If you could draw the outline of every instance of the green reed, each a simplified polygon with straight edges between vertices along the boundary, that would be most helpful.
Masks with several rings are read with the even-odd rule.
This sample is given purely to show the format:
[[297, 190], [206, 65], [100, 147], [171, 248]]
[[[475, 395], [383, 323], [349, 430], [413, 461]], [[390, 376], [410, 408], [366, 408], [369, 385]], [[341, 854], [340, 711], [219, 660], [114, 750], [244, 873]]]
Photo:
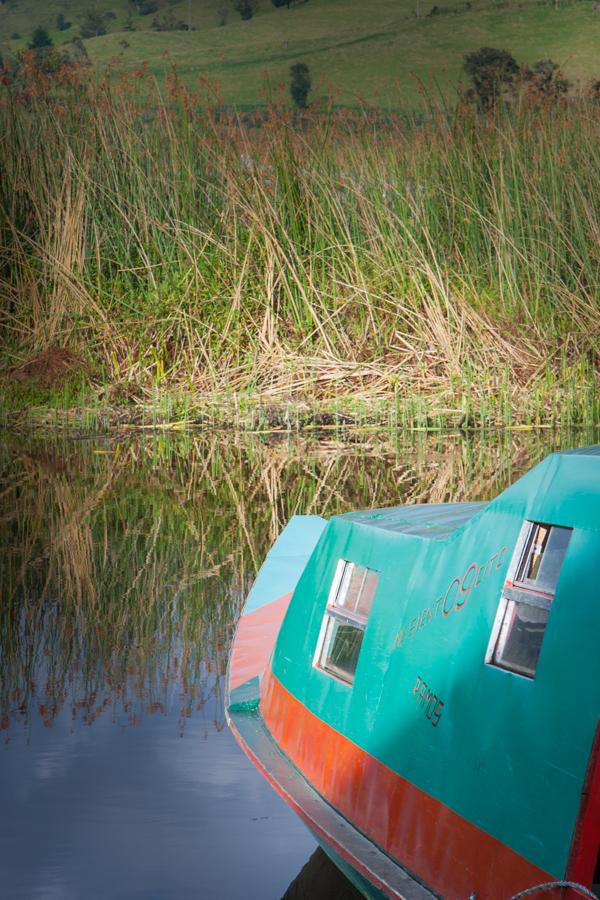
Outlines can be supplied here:
[[0, 311], [0, 349], [6, 365], [51, 344], [68, 345], [87, 361], [93, 382], [107, 384], [106, 403], [138, 402], [150, 406], [150, 419], [177, 418], [177, 410], [161, 408], [173, 396], [260, 396], [270, 403], [313, 399], [325, 403], [382, 398], [415, 428], [465, 418], [479, 423], [556, 422], [567, 404], [571, 422], [587, 422], [597, 414], [599, 307], [600, 110], [578, 99], [548, 109], [525, 98], [485, 119], [465, 107], [450, 115], [434, 108], [418, 119], [369, 111], [316, 111], [296, 119], [283, 108], [272, 108], [259, 127], [209, 107], [205, 97], [186, 91], [173, 71], [164, 97], [146, 75], [113, 77], [47, 92], [33, 82], [25, 99], [21, 89], [5, 88], [0, 99], [3, 171], [0, 180], [0, 288], [7, 300]]

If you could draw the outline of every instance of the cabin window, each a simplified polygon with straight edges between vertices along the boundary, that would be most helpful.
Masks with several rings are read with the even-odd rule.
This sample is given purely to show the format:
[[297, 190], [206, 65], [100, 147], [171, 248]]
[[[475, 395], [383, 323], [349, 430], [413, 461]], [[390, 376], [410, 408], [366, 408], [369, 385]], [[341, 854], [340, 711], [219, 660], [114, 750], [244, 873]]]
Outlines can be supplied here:
[[509, 569], [508, 577], [505, 583], [486, 659], [488, 663], [534, 679], [544, 635], [560, 573], [570, 538], [573, 529], [544, 523], [526, 522], [523, 527]]
[[356, 668], [369, 615], [378, 581], [378, 574], [374, 571], [350, 562], [341, 560], [338, 565], [330, 593], [315, 656], [314, 664], [349, 684], [353, 682]]

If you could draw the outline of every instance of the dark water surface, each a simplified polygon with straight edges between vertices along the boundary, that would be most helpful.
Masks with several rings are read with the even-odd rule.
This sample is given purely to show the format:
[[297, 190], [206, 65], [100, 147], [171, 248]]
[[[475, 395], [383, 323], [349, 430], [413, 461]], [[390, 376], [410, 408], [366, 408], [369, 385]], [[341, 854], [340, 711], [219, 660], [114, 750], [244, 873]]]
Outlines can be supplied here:
[[[487, 436], [421, 437], [367, 433], [357, 438], [265, 439], [250, 436], [214, 435], [78, 440], [56, 437], [3, 437], [0, 450], [0, 897], [12, 900], [130, 900], [199, 900], [205, 898], [280, 900], [316, 848], [311, 836], [247, 761], [224, 725], [223, 692], [228, 647], [242, 601], [266, 552], [289, 517], [295, 513], [333, 514], [351, 509], [411, 502], [474, 500], [492, 497], [552, 450], [595, 442], [595, 434], [510, 433]], [[288, 898], [337, 896], [331, 881], [319, 892], [324, 862], [316, 857], [290, 889]]]

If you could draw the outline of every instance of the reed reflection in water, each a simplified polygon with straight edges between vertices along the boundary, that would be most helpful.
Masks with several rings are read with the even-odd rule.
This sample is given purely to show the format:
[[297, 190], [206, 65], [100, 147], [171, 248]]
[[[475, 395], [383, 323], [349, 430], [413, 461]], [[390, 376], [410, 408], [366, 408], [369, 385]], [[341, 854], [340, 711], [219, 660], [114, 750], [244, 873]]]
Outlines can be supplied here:
[[0, 749], [0, 866], [10, 897], [281, 897], [315, 844], [246, 762], [224, 727], [223, 692], [228, 646], [243, 599], [270, 544], [293, 513], [319, 513], [326, 516], [351, 509], [406, 503], [486, 499], [496, 494], [554, 448], [594, 442], [594, 434], [556, 435], [545, 432], [494, 436], [486, 441], [457, 435], [406, 440], [387, 434], [301, 439], [223, 435], [156, 436], [145, 440], [116, 436], [106, 440], [10, 439], [0, 444], [0, 727], [5, 743]]

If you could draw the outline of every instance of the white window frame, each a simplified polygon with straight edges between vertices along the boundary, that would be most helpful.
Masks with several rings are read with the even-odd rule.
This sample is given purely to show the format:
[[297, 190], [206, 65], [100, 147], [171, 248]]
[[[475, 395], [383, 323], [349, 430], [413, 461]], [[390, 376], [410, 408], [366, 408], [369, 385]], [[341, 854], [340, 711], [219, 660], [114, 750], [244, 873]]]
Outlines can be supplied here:
[[[494, 656], [499, 643], [503, 626], [508, 627], [508, 623], [505, 624], [505, 614], [510, 601], [544, 609], [550, 614], [556, 591], [557, 584], [552, 591], [536, 589], [534, 585], [524, 580], [516, 581], [517, 574], [521, 571], [532, 548], [534, 531], [540, 525], [551, 528], [563, 528], [568, 527], [553, 523], [527, 519], [522, 525], [508, 570], [485, 656], [485, 663], [503, 671], [533, 681], [537, 672], [537, 667], [532, 675], [514, 669], [495, 661]], [[544, 630], [544, 638], [547, 627], [547, 623]]]
[[379, 575], [377, 571], [345, 559], [340, 559], [337, 564], [336, 569], [329, 593], [327, 603], [320, 630], [313, 661], [313, 667], [346, 685], [351, 687], [354, 681], [344, 677], [321, 664], [320, 660], [329, 653], [329, 645], [333, 631], [332, 628], [328, 639], [327, 634], [331, 620], [336, 620], [344, 624], [349, 625], [365, 633], [369, 617], [353, 611], [349, 611], [336, 603], [343, 580], [347, 570], [349, 570], [349, 580], [351, 579], [353, 570], [357, 565], [366, 570], [366, 576], [372, 572], [378, 579]]

